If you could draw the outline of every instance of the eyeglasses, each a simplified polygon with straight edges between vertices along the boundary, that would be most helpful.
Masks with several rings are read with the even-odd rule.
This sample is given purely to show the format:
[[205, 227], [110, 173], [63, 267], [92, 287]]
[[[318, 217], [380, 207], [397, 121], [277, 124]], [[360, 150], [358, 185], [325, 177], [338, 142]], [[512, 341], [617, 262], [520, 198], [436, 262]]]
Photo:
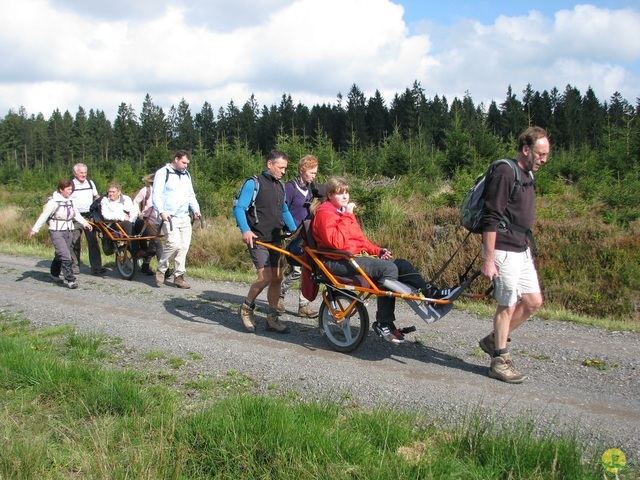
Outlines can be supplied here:
[[539, 152], [533, 149], [531, 149], [532, 152], [536, 154], [539, 158], [549, 158], [550, 154], [550, 152]]

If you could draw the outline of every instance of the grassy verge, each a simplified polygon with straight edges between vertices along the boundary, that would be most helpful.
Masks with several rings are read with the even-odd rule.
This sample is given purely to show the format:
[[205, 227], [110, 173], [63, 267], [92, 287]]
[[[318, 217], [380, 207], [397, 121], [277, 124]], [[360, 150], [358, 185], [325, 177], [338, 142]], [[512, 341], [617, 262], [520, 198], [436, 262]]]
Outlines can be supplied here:
[[121, 355], [126, 349], [116, 340], [104, 336], [78, 334], [70, 327], [57, 327], [34, 331], [26, 320], [0, 313], [0, 397], [3, 407], [0, 417], [0, 479], [106, 478], [169, 479], [235, 478], [319, 479], [387, 478], [578, 479], [601, 479], [604, 471], [596, 459], [588, 459], [576, 436], [536, 432], [535, 421], [521, 417], [503, 424], [473, 412], [455, 423], [420, 412], [408, 413], [385, 408], [371, 410], [355, 406], [348, 396], [336, 402], [301, 402], [294, 393], [284, 396], [259, 394], [252, 381], [238, 372], [229, 372], [216, 378], [201, 374], [185, 378], [180, 366], [199, 361], [198, 352], [191, 352], [187, 359], [170, 358], [158, 351], [130, 355], [126, 362]]

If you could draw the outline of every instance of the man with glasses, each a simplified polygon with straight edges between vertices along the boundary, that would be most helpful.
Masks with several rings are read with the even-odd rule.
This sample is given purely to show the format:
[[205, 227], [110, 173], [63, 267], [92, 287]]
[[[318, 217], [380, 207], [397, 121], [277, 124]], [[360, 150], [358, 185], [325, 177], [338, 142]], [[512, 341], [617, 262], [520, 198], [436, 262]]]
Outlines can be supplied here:
[[[505, 163], [498, 165], [486, 179], [482, 237], [483, 247], [483, 259], [482, 274], [494, 283], [494, 296], [498, 305], [493, 321], [493, 331], [479, 342], [480, 348], [492, 357], [488, 376], [510, 383], [522, 383], [526, 377], [514, 367], [509, 351], [510, 334], [530, 317], [542, 304], [542, 296], [536, 270], [528, 243], [528, 234], [534, 223], [535, 197], [533, 174], [549, 159], [550, 145], [546, 131], [539, 127], [530, 127], [519, 136], [516, 160], [523, 183], [515, 200], [509, 200], [516, 177], [511, 166]], [[508, 228], [511, 223], [520, 228]]]

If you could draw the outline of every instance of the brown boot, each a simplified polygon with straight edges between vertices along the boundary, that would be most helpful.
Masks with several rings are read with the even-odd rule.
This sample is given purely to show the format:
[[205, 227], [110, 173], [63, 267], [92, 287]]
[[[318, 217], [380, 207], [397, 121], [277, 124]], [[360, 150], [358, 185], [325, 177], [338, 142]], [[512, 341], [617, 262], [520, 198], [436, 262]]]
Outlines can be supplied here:
[[494, 357], [494, 353], [495, 347], [494, 337], [493, 333], [492, 333], [481, 339], [478, 343], [480, 348], [492, 358]]
[[178, 288], [187, 289], [191, 288], [191, 285], [184, 280], [184, 275], [180, 275], [175, 277], [174, 282], [174, 286]]
[[310, 307], [310, 303], [299, 307], [298, 312], [298, 316], [302, 318], [317, 318], [319, 313], [317, 312], [319, 311], [315, 311]]
[[271, 313], [267, 315], [266, 326], [266, 331], [274, 331], [278, 333], [289, 333], [290, 331], [289, 327], [283, 324], [278, 318], [278, 313]]
[[492, 359], [490, 368], [488, 373], [490, 377], [509, 383], [521, 383], [526, 379], [525, 375], [518, 371], [511, 360], [510, 353], [506, 353], [495, 357]]
[[255, 332], [254, 309], [249, 306], [243, 302], [239, 309], [239, 315], [245, 329], [249, 332]]
[[165, 279], [165, 275], [164, 273], [157, 270], [155, 274], [155, 278], [157, 286], [160, 287], [164, 285]]
[[[495, 346], [494, 333], [492, 333], [481, 339], [478, 343], [480, 348], [492, 358], [494, 357]], [[511, 341], [510, 337], [507, 340], [507, 347]]]

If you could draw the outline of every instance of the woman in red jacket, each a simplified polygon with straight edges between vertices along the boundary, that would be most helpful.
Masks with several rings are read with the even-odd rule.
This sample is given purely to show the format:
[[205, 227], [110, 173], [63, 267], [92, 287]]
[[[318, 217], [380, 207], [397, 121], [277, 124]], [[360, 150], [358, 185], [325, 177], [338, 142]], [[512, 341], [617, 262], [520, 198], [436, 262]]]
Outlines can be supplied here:
[[[343, 178], [332, 178], [326, 184], [326, 200], [317, 210], [313, 221], [312, 232], [319, 248], [340, 250], [359, 256], [357, 263], [380, 287], [388, 290], [405, 293], [417, 290], [428, 298], [444, 298], [450, 291], [439, 291], [432, 285], [426, 281], [408, 260], [392, 258], [391, 250], [375, 245], [365, 236], [354, 213], [355, 203], [350, 201], [349, 186]], [[404, 337], [395, 326], [395, 297], [379, 296], [376, 320], [373, 325], [374, 331], [384, 339], [395, 344], [403, 343]], [[357, 273], [347, 259], [324, 254], [325, 264], [330, 271], [339, 276], [353, 276]], [[426, 302], [411, 302], [414, 309], [424, 319], [426, 314], [433, 318], [433, 312], [429, 312]], [[412, 286], [413, 290], [409, 289], [407, 285]]]

